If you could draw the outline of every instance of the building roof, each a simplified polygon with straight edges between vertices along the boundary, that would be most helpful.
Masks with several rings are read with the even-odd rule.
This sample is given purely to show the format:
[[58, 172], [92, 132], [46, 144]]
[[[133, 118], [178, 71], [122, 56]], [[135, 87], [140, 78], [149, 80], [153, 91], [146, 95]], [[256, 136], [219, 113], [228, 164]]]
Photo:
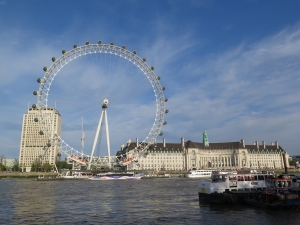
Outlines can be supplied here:
[[235, 149], [244, 148], [242, 144], [239, 142], [232, 142], [214, 143], [209, 143], [209, 146], [206, 146], [202, 143], [197, 142], [193, 142], [190, 140], [186, 142], [186, 148], [191, 148], [208, 149], [213, 149], [217, 150], [222, 149]]

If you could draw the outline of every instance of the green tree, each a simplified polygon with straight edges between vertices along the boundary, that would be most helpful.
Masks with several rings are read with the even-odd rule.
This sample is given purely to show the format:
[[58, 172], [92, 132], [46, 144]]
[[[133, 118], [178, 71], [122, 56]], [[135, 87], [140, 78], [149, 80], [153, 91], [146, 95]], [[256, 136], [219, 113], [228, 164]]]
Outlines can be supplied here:
[[290, 166], [296, 166], [296, 162], [298, 161], [295, 160], [290, 160], [289, 163]]
[[56, 161], [56, 165], [58, 170], [63, 169], [72, 169], [72, 165], [67, 163], [66, 161]]
[[36, 158], [32, 164], [31, 169], [31, 171], [40, 172], [41, 170], [41, 165], [42, 167], [41, 163], [41, 160], [38, 158]]
[[1, 162], [0, 167], [0, 173], [2, 171], [6, 171], [6, 167], [4, 165], [3, 166]]
[[21, 172], [22, 170], [19, 166], [18, 162], [17, 164], [14, 164], [12, 168], [12, 171], [17, 172]]
[[52, 165], [51, 166], [48, 162], [46, 163], [42, 166], [42, 171], [45, 172], [50, 172], [52, 170], [53, 166]]

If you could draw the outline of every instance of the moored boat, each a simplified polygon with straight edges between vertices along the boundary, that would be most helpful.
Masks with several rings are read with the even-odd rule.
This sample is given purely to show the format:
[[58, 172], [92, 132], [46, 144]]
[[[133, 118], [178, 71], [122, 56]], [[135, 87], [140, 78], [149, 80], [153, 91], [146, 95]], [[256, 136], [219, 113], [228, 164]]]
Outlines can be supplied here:
[[185, 176], [185, 177], [190, 178], [211, 178], [211, 177], [213, 170], [208, 170], [202, 169], [200, 170], [190, 170]]
[[293, 182], [293, 178], [287, 175], [282, 175], [266, 179], [266, 190], [261, 190], [255, 193], [250, 194], [246, 200], [247, 204], [265, 208], [276, 209], [300, 209], [300, 198], [297, 193], [294, 192], [295, 186], [294, 188], [295, 182]]
[[216, 173], [212, 175], [212, 179], [209, 181], [200, 181], [198, 184], [198, 190], [199, 200], [207, 200], [211, 202], [226, 203], [232, 203], [243, 202], [249, 193], [254, 192], [260, 190], [266, 189], [266, 184], [265, 180], [273, 176], [269, 174], [260, 174], [252, 173], [249, 171], [238, 171], [234, 173], [228, 173], [224, 174]]
[[118, 173], [108, 172], [106, 173], [100, 173], [94, 176], [90, 177], [89, 176], [89, 180], [117, 180], [134, 179], [141, 179], [143, 175], [131, 173]]

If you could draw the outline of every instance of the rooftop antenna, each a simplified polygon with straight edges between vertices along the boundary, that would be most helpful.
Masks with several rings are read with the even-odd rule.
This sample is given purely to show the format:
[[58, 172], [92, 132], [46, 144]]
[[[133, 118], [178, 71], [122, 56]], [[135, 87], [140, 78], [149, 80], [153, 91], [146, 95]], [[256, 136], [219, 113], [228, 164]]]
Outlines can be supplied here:
[[82, 142], [81, 151], [82, 158], [83, 160], [84, 146], [85, 136], [84, 127], [84, 123], [83, 125], [84, 121], [83, 117], [81, 117], [82, 132], [82, 136], [81, 141]]

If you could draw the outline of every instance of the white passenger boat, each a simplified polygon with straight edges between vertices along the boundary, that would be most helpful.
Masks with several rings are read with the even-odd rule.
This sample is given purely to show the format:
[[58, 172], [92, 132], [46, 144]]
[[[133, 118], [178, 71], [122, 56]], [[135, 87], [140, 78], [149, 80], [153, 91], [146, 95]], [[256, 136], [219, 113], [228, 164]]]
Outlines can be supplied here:
[[134, 179], [141, 179], [143, 175], [131, 173], [118, 173], [108, 172], [106, 173], [101, 173], [96, 175], [89, 178], [91, 180], [117, 180]]
[[[199, 200], [202, 199], [210, 200], [214, 201], [221, 202], [228, 200], [232, 200], [232, 194], [240, 195], [246, 192], [258, 190], [262, 190], [266, 188], [266, 184], [265, 180], [274, 176], [269, 174], [260, 174], [252, 173], [249, 171], [237, 171], [237, 174], [230, 173], [224, 174], [220, 174], [216, 173], [212, 175], [211, 181], [200, 181], [198, 184], [198, 188]], [[231, 199], [227, 199], [229, 195]]]
[[61, 178], [68, 179], [88, 179], [89, 177], [88, 173], [84, 173], [76, 171], [63, 170], [61, 174], [59, 174], [60, 179]]
[[211, 177], [213, 170], [207, 170], [201, 169], [203, 170], [190, 170], [186, 175], [187, 178], [211, 178]]

